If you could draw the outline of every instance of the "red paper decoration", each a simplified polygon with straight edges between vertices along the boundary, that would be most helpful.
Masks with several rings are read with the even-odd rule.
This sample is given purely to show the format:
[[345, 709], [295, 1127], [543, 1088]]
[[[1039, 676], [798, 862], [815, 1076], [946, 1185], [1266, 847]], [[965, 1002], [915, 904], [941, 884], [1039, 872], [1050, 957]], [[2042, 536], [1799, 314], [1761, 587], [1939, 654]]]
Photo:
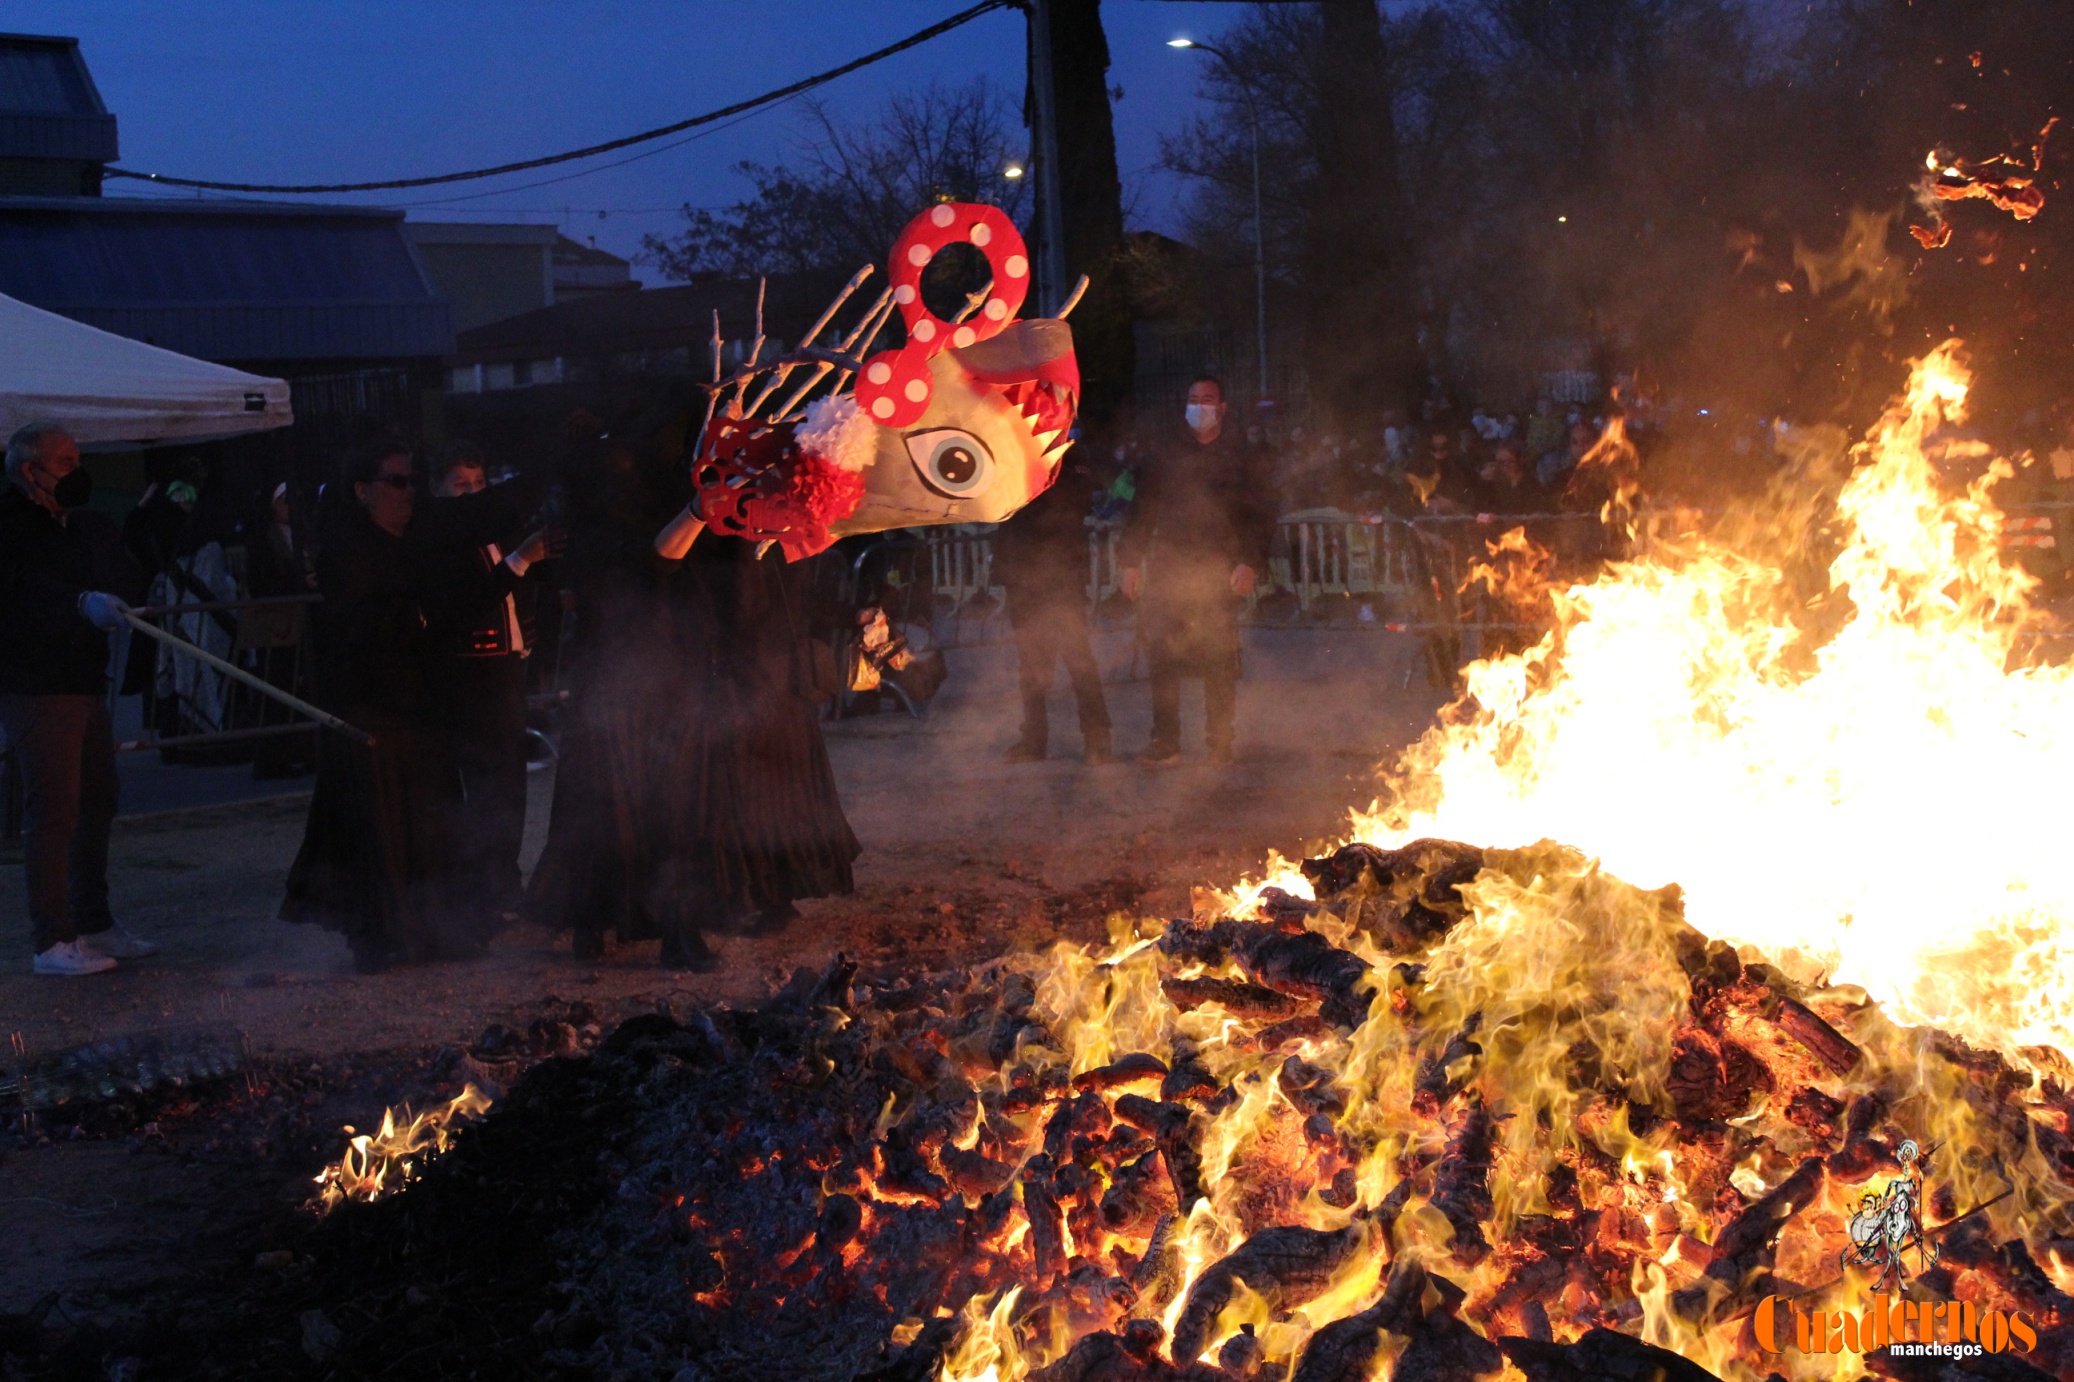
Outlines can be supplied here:
[[[888, 268], [893, 294], [907, 328], [908, 344], [900, 349], [880, 351], [867, 362], [855, 388], [856, 399], [877, 424], [897, 428], [912, 426], [925, 412], [933, 389], [927, 361], [945, 348], [961, 348], [993, 336], [1014, 319], [1027, 297], [1031, 268], [1024, 241], [1006, 214], [996, 206], [948, 202], [937, 204], [913, 218], [894, 245]], [[989, 297], [968, 321], [954, 325], [934, 315], [923, 302], [920, 286], [923, 271], [938, 252], [954, 243], [972, 244], [987, 257], [994, 279]]]

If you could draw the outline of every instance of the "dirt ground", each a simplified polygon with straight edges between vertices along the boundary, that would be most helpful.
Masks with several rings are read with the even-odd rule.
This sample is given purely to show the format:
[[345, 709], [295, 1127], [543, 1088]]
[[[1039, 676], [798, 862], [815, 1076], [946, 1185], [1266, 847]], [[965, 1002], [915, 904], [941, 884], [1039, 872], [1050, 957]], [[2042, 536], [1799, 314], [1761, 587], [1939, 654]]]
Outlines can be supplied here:
[[[478, 961], [359, 976], [337, 936], [272, 919], [300, 835], [308, 796], [121, 819], [114, 834], [112, 880], [117, 915], [164, 952], [107, 976], [68, 981], [30, 978], [18, 853], [0, 868], [0, 1024], [32, 1056], [124, 1034], [235, 1033], [268, 1069], [372, 1067], [470, 1042], [492, 1022], [521, 1026], [545, 1004], [583, 1001], [605, 1026], [639, 1011], [759, 1001], [798, 966], [822, 966], [839, 950], [872, 968], [935, 967], [1097, 934], [1111, 911], [1185, 912], [1191, 885], [1227, 883], [1258, 867], [1270, 848], [1292, 853], [1338, 835], [1348, 808], [1376, 795], [1376, 767], [1426, 726], [1440, 699], [1426, 687], [1419, 644], [1405, 635], [1324, 629], [1249, 633], [1235, 765], [1219, 769], [1202, 759], [1199, 698], [1184, 697], [1185, 760], [1177, 765], [1084, 767], [1064, 685], [1054, 688], [1052, 761], [1015, 767], [1000, 761], [1017, 728], [1012, 650], [999, 646], [952, 651], [952, 677], [926, 719], [883, 713], [830, 726], [830, 745], [846, 809], [863, 846], [854, 897], [809, 901], [787, 933], [766, 939], [716, 938], [726, 966], [707, 976], [660, 969], [654, 944], [617, 949], [600, 962], [573, 962], [566, 935], [520, 927]], [[307, 1166], [240, 1155], [214, 1134], [206, 1105], [165, 1128], [28, 1129], [0, 1137], [0, 1288], [0, 1325], [55, 1290], [65, 1317], [86, 1321], [141, 1307], [160, 1283], [200, 1271], [252, 1270], [254, 1224], [307, 1188]], [[1118, 746], [1127, 753], [1143, 745], [1151, 723], [1146, 683], [1128, 678], [1129, 644], [1115, 634], [1103, 640]], [[301, 1096], [303, 1121], [336, 1146], [338, 1125], [378, 1117], [380, 1089], [331, 1078]], [[528, 860], [543, 836], [552, 774], [534, 774]]]

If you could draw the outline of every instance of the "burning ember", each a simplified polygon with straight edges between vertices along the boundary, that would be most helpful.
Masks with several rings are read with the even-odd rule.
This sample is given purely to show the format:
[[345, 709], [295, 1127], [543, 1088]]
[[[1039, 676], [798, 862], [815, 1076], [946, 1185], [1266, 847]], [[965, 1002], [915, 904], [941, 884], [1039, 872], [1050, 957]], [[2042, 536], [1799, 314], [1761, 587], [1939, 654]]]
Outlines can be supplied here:
[[1952, 228], [1943, 216], [1940, 203], [1973, 199], [1985, 200], [2020, 222], [2030, 222], [2043, 208], [2046, 196], [2037, 185], [2042, 171], [2045, 144], [2059, 117], [2054, 117], [2041, 128], [2031, 147], [2029, 162], [2006, 153], [1975, 162], [1941, 149], [1931, 151], [1925, 158], [1925, 172], [1915, 185], [1917, 200], [1931, 220], [1927, 227], [1910, 226], [1910, 232], [1925, 249], [1939, 249], [1949, 243]]
[[1968, 382], [1954, 342], [1918, 364], [1905, 394], [1856, 448], [1812, 446], [1757, 519], [1657, 545], [1594, 583], [1551, 592], [1556, 627], [1534, 648], [1471, 667], [1468, 696], [1404, 760], [1392, 803], [1356, 820], [1352, 843], [1232, 892], [1203, 892], [1186, 920], [1113, 919], [1111, 943], [866, 985], [847, 964], [799, 977], [763, 1009], [627, 1022], [586, 1068], [563, 1122], [597, 1121], [611, 1195], [560, 1244], [563, 1300], [535, 1325], [550, 1360], [611, 1375], [1077, 1382], [1149, 1379], [1443, 1382], [1950, 1376], [1923, 1344], [1995, 1351], [1993, 1377], [2074, 1376], [2073, 993], [2061, 977], [2074, 913], [2074, 866], [2050, 792], [2074, 767], [2074, 670], [2027, 664], [2032, 579], [2001, 560], [1991, 489], [2005, 466], [1947, 498], [1937, 468], [1988, 459], [1956, 434]]

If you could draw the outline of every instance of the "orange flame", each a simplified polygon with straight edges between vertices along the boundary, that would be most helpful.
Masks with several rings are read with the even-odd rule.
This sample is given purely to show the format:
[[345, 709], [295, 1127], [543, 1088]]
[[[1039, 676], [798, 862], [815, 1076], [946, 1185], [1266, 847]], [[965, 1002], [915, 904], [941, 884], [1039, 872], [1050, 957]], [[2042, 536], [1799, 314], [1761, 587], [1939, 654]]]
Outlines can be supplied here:
[[326, 1214], [344, 1200], [372, 1201], [393, 1193], [421, 1174], [426, 1164], [447, 1150], [460, 1125], [478, 1118], [492, 1106], [492, 1099], [471, 1082], [447, 1104], [413, 1115], [407, 1104], [386, 1109], [377, 1133], [352, 1135], [344, 1154], [315, 1178], [317, 1207]]
[[[1834, 554], [1813, 609], [1794, 595], [1792, 562], [1805, 562], [1803, 514], [1782, 515], [1774, 530], [1777, 565], [1713, 540], [1624, 565], [1557, 596], [1558, 628], [1535, 649], [1470, 667], [1473, 717], [1434, 728], [1401, 765], [1399, 800], [1356, 821], [1356, 834], [1386, 844], [1431, 834], [1498, 843], [1564, 838], [1596, 852], [1614, 873], [1645, 886], [1681, 883], [1692, 922], [1711, 935], [1752, 945], [1804, 975], [1860, 985], [1898, 1016], [2007, 1050], [2038, 1043], [2074, 1050], [2074, 997], [2060, 977], [2074, 946], [2074, 852], [2065, 848], [2053, 794], [2074, 760], [2074, 669], [2016, 665], [2032, 577], [2002, 560], [1990, 490], [2003, 464], [1957, 497], [1940, 497], [1935, 462], [1980, 455], [1944, 430], [1962, 419], [1969, 376], [1952, 341], [1916, 365], [1906, 393], [1853, 452], [1857, 465], [1835, 499]], [[1821, 618], [1836, 629], [1819, 647], [1806, 626]]]

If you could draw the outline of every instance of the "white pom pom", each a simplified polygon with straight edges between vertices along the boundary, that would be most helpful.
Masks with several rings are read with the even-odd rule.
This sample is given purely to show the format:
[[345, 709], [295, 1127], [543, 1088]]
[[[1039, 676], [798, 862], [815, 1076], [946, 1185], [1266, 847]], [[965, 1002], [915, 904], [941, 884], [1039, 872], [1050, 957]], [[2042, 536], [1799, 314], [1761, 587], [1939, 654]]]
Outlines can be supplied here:
[[820, 398], [810, 405], [795, 435], [795, 442], [801, 449], [851, 473], [860, 473], [873, 463], [876, 454], [877, 426], [850, 395]]

